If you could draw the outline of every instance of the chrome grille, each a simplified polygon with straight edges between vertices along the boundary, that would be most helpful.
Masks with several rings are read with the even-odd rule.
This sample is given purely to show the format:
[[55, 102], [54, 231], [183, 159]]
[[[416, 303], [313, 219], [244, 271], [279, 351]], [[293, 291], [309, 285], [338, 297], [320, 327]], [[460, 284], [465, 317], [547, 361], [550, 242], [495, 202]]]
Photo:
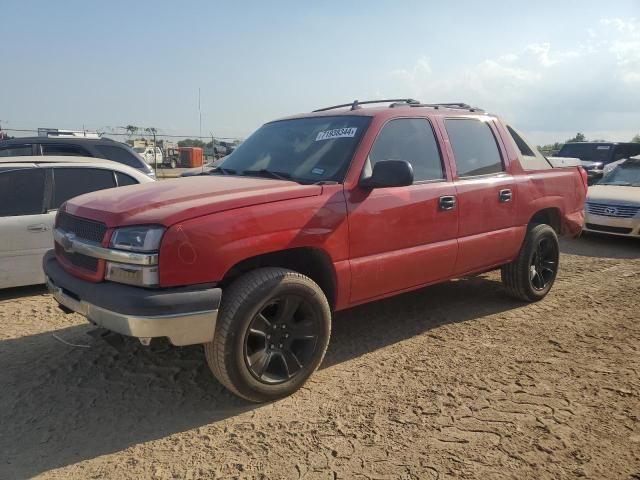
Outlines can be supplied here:
[[74, 252], [67, 252], [56, 243], [56, 254], [62, 257], [70, 263], [75, 266], [93, 273], [97, 272], [98, 266], [98, 259]]
[[99, 243], [103, 240], [107, 230], [107, 226], [102, 223], [74, 216], [61, 211], [57, 217], [56, 226], [62, 230], [73, 233], [79, 238]]
[[587, 211], [591, 214], [610, 217], [627, 218], [632, 218], [640, 212], [640, 206], [610, 204], [609, 204], [587, 202]]

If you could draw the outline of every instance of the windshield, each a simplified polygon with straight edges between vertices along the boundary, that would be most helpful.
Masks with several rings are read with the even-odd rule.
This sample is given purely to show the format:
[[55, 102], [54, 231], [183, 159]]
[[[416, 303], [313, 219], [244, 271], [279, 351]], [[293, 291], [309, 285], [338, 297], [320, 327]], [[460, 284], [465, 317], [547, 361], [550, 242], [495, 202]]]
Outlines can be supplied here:
[[341, 182], [346, 172], [357, 145], [370, 121], [370, 117], [362, 116], [324, 116], [278, 121], [266, 124], [259, 129], [229, 155], [213, 173], [219, 173], [276, 178], [286, 178], [302, 183], [313, 183], [327, 181]]
[[597, 184], [602, 185], [616, 185], [640, 187], [640, 160], [628, 160], [615, 168], [604, 176], [602, 180]]
[[146, 147], [135, 147], [134, 150], [138, 153], [144, 153], [146, 149]]
[[579, 158], [580, 160], [605, 162], [609, 160], [613, 146], [609, 144], [587, 143], [568, 143], [561, 148], [557, 155], [559, 157]]

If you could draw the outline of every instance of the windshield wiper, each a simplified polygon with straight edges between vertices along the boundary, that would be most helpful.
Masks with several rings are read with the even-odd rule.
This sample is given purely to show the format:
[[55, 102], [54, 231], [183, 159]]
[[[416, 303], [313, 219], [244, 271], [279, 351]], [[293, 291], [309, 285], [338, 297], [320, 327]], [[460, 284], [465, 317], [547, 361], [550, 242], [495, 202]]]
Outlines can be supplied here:
[[250, 175], [266, 177], [282, 180], [291, 180], [291, 175], [284, 172], [280, 172], [272, 171], [265, 169], [258, 170], [246, 170], [242, 172], [243, 175], [247, 175], [252, 176]]
[[606, 185], [625, 186], [632, 186], [632, 184], [628, 182], [618, 181], [620, 182], [613, 181], [615, 182], [599, 182], [596, 184], [601, 185]]

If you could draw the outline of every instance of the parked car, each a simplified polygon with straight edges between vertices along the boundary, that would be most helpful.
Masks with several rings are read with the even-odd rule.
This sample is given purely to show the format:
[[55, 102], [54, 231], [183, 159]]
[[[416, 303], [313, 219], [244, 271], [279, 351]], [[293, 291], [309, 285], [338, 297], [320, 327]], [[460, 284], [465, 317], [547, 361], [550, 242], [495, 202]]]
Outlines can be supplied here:
[[0, 141], [0, 158], [19, 156], [67, 156], [90, 157], [114, 161], [136, 169], [155, 179], [155, 173], [147, 163], [130, 146], [108, 138], [74, 137], [39, 137], [29, 137], [15, 138], [10, 140]]
[[587, 194], [585, 218], [585, 231], [640, 238], [640, 156], [624, 161], [607, 173], [600, 182], [590, 187]]
[[89, 192], [113, 187], [151, 182], [151, 178], [137, 170], [119, 163], [100, 159], [62, 156], [40, 157], [22, 157], [0, 157], [0, 243], [0, 288], [4, 288], [45, 283], [42, 265], [43, 256], [51, 247], [54, 219], [59, 206], [70, 198]]
[[603, 175], [603, 167], [610, 163], [636, 155], [640, 155], [640, 144], [636, 143], [604, 142], [570, 142], [563, 145], [558, 153], [557, 157], [568, 157], [580, 159], [588, 175], [589, 185], [596, 183]]
[[134, 147], [134, 151], [140, 155], [148, 165], [157, 165], [159, 166], [164, 164], [164, 156], [162, 151], [159, 147], [147, 146], [143, 146], [139, 147]]
[[579, 235], [583, 225], [587, 175], [581, 167], [555, 168], [517, 132], [494, 116], [463, 104], [425, 105], [408, 99], [384, 107], [362, 108], [360, 103], [337, 106], [265, 124], [208, 175], [164, 181], [120, 191], [97, 192], [68, 201], [59, 211], [54, 232], [55, 250], [48, 253], [43, 263], [50, 291], [64, 309], [81, 313], [94, 323], [115, 332], [139, 338], [146, 345], [155, 337], [166, 337], [175, 345], [204, 344], [207, 362], [215, 376], [230, 390], [251, 401], [267, 401], [287, 395], [299, 389], [321, 363], [330, 338], [332, 312], [462, 276], [500, 269], [507, 293], [523, 301], [539, 301], [550, 291], [556, 277], [559, 257], [558, 234]]

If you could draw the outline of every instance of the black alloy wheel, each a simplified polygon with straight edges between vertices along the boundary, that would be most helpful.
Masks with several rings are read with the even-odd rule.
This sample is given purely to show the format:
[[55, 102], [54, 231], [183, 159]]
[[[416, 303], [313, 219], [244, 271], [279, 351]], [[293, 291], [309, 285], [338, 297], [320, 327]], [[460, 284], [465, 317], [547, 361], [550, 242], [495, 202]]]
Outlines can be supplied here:
[[537, 290], [544, 290], [555, 278], [557, 272], [558, 262], [558, 252], [557, 243], [546, 237], [544, 237], [539, 240], [533, 252], [530, 264], [530, 279], [532, 287]]
[[557, 235], [553, 228], [546, 224], [537, 224], [529, 227], [517, 257], [511, 263], [501, 266], [501, 278], [508, 292], [512, 297], [529, 302], [539, 301], [545, 297], [553, 286], [559, 269], [560, 251]]
[[272, 299], [265, 305], [253, 319], [245, 335], [244, 348], [244, 356], [247, 368], [256, 379], [267, 384], [276, 384], [285, 382], [292, 379], [306, 368], [314, 357], [321, 329], [319, 320], [311, 305], [302, 298], [294, 295], [283, 295]]

